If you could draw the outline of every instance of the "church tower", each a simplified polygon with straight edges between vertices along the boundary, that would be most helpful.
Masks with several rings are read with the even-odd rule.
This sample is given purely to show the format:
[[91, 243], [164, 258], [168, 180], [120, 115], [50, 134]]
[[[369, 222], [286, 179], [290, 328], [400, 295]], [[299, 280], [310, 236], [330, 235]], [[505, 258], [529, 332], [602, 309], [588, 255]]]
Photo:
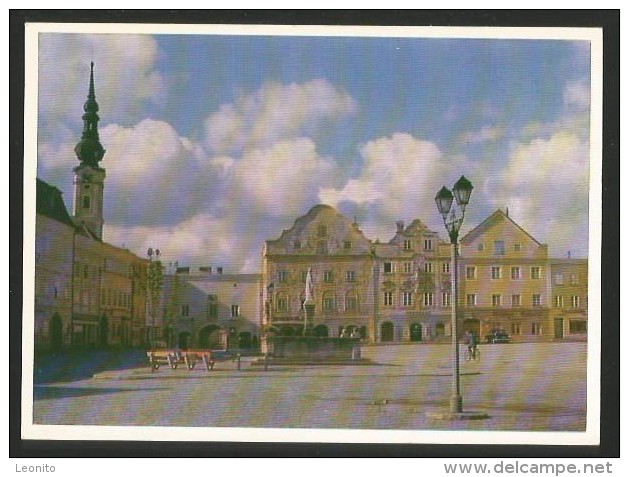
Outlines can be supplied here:
[[104, 182], [107, 172], [98, 165], [105, 154], [105, 150], [99, 141], [98, 126], [99, 117], [97, 113], [99, 109], [95, 96], [93, 70], [94, 64], [92, 61], [91, 66], [89, 88], [87, 100], [84, 104], [83, 129], [81, 139], [74, 149], [80, 164], [74, 168], [74, 200], [73, 219], [77, 225], [83, 225], [100, 240], [102, 240], [103, 222], [103, 210]]

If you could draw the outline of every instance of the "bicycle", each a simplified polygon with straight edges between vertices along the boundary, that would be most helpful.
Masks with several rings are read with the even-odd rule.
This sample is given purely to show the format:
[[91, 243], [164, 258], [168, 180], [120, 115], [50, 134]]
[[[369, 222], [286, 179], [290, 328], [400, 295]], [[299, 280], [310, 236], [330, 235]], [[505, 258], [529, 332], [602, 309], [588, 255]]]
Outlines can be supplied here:
[[468, 347], [465, 353], [465, 360], [468, 361], [479, 361], [481, 356], [480, 349], [476, 348], [471, 349]]

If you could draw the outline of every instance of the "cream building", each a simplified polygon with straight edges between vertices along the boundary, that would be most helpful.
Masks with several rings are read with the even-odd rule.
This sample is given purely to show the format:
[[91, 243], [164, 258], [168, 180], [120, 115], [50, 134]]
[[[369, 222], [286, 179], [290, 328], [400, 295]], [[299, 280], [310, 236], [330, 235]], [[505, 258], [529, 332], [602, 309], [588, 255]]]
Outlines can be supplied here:
[[188, 267], [179, 267], [164, 276], [164, 285], [161, 303], [161, 313], [158, 319], [158, 327], [157, 344], [164, 347], [226, 349], [243, 349], [256, 348], [259, 342], [261, 319], [261, 283], [259, 274], [224, 274], [222, 268], [202, 267], [195, 269]]
[[286, 335], [303, 333], [305, 314], [302, 308], [307, 274], [310, 269], [314, 284], [315, 305], [314, 322], [307, 324], [314, 334], [320, 336], [338, 336], [358, 332], [361, 337], [369, 342], [418, 341], [444, 336], [449, 332], [449, 250], [437, 235], [417, 219], [406, 228], [402, 222], [397, 222], [395, 235], [389, 243], [379, 243], [366, 238], [357, 225], [330, 206], [317, 204], [304, 216], [297, 219], [291, 229], [284, 231], [277, 240], [269, 240], [264, 243], [262, 273], [264, 312], [263, 329]]

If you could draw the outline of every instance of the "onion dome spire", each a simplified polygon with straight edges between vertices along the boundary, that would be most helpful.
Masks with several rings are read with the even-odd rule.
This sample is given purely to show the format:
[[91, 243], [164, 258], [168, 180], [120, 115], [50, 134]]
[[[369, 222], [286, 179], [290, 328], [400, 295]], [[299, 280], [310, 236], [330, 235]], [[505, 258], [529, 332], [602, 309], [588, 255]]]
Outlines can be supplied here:
[[99, 107], [95, 97], [94, 80], [93, 73], [94, 63], [91, 62], [90, 78], [88, 96], [83, 108], [85, 112], [82, 117], [84, 125], [81, 139], [74, 149], [78, 159], [84, 164], [94, 167], [98, 167], [98, 162], [102, 160], [105, 151], [99, 140], [98, 127], [99, 116], [97, 114]]

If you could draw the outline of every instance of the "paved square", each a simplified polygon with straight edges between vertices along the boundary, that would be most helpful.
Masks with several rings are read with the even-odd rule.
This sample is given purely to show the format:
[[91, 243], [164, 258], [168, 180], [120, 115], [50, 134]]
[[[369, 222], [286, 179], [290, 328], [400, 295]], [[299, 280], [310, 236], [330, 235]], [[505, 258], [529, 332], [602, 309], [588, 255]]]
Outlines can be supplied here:
[[92, 378], [34, 385], [34, 424], [138, 426], [251, 427], [341, 429], [397, 429], [401, 430], [440, 429], [541, 431], [586, 431], [586, 343], [563, 342], [481, 345], [481, 362], [461, 362], [461, 380], [464, 409], [488, 413], [489, 419], [477, 421], [441, 421], [428, 418], [427, 412], [448, 408], [451, 383], [450, 346], [431, 344], [376, 346], [363, 347], [362, 356], [372, 360], [374, 365], [334, 366], [271, 366], [268, 371], [244, 361], [240, 370], [230, 361], [218, 363], [214, 371], [163, 368], [152, 374], [147, 367], [107, 371]]

